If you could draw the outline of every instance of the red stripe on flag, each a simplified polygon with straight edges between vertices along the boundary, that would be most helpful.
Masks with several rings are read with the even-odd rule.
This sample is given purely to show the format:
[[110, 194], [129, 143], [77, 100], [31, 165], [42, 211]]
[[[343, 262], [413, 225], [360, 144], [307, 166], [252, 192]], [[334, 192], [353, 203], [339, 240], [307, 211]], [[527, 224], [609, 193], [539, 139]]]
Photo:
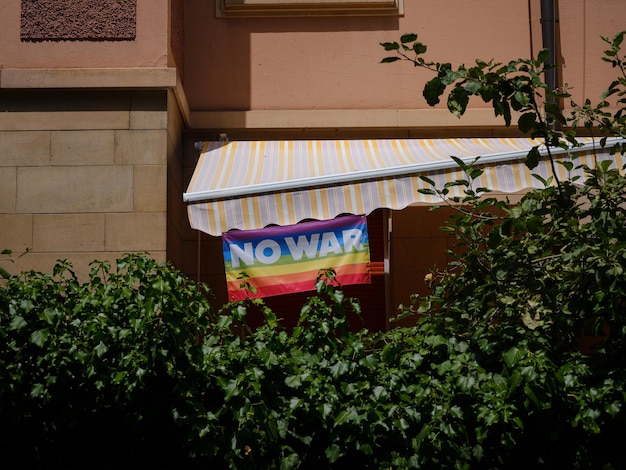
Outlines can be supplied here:
[[[249, 279], [245, 281], [256, 288], [256, 295], [250, 295], [251, 298], [259, 298], [298, 292], [311, 291], [315, 290], [315, 281], [319, 271], [309, 271], [302, 273], [296, 273], [288, 275], [258, 277]], [[367, 284], [371, 283], [371, 278], [369, 270], [369, 263], [362, 263], [358, 264], [343, 265], [335, 268], [336, 278], [336, 282], [342, 285], [363, 284]], [[227, 282], [228, 290], [228, 295], [231, 300], [242, 300], [248, 297], [247, 292], [240, 288], [242, 282], [241, 279]]]

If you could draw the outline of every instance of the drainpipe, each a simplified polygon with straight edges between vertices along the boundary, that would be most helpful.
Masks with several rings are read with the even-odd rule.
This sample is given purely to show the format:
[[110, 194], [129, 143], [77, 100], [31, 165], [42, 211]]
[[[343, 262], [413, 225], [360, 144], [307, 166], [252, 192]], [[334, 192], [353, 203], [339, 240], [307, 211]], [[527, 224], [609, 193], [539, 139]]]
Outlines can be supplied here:
[[[557, 5], [558, 0], [541, 0], [541, 14], [542, 36], [543, 47], [549, 51], [548, 58], [546, 65], [551, 67], [545, 73], [545, 80], [549, 91], [554, 91], [557, 87], [557, 69], [556, 50], [557, 44], [556, 25], [557, 21], [556, 17]], [[558, 137], [554, 135], [551, 142], [546, 141], [548, 154], [553, 174], [559, 190], [559, 194], [563, 197], [562, 187], [556, 172], [555, 163], [551, 153], [550, 146], [554, 147], [558, 146]], [[548, 103], [560, 106], [556, 97], [551, 97], [546, 99], [546, 106]], [[549, 123], [553, 130], [559, 130], [560, 127], [558, 122]]]
[[[549, 53], [547, 63], [551, 68], [545, 72], [545, 80], [549, 91], [554, 91], [557, 87], [557, 73], [556, 48], [557, 44], [556, 37], [556, 5], [558, 0], [541, 0], [541, 14], [542, 36], [543, 48], [548, 49]], [[551, 97], [550, 101], [556, 103], [557, 99]]]

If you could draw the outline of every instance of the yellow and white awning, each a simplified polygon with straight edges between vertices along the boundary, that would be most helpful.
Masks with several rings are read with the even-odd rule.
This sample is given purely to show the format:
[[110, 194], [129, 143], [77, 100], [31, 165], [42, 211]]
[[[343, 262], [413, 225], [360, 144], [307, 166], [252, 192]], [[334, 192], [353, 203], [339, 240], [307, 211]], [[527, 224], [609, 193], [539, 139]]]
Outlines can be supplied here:
[[[288, 225], [307, 219], [327, 220], [342, 214], [368, 214], [378, 208], [401, 209], [416, 203], [440, 203], [439, 198], [419, 193], [418, 189], [427, 187], [418, 176], [423, 175], [435, 181], [440, 189], [447, 182], [467, 178], [451, 158], [455, 156], [469, 163], [477, 157], [484, 173], [476, 183], [476, 187], [487, 187], [494, 191], [510, 193], [543, 185], [531, 174], [539, 174], [546, 180], [551, 174], [549, 162], [544, 158], [532, 172], [524, 164], [524, 158], [532, 147], [539, 145], [541, 141], [525, 138], [474, 138], [470, 139], [418, 139], [205, 142], [201, 154], [187, 191], [183, 196], [188, 205], [189, 218], [192, 228], [217, 236], [231, 229], [250, 229], [261, 228], [271, 224]], [[590, 139], [582, 139], [583, 146], [573, 150], [580, 158], [576, 162], [594, 167], [594, 160], [601, 155], [613, 159], [620, 169], [624, 163], [621, 155], [611, 155]], [[561, 165], [557, 165], [562, 180], [572, 175]]]

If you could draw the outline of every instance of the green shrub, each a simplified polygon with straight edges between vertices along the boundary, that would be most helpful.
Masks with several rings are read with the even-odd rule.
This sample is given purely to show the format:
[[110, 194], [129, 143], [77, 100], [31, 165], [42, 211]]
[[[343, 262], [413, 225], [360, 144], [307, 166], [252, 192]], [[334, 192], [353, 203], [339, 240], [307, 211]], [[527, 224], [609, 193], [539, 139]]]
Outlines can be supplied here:
[[196, 382], [201, 379], [202, 351], [197, 339], [203, 335], [212, 317], [205, 291], [171, 268], [142, 255], [130, 255], [118, 260], [114, 271], [107, 262], [95, 262], [88, 281], [80, 284], [67, 261], [58, 263], [52, 275], [30, 272], [8, 278], [0, 290], [0, 440], [2, 458], [41, 467], [110, 468], [112, 462], [124, 461], [137, 464], [169, 462], [187, 452], [174, 413], [178, 407], [187, 408], [194, 393]]
[[[432, 293], [405, 310], [404, 315], [423, 315], [421, 327], [466, 344], [470, 368], [475, 368], [474, 378], [465, 374], [460, 363], [455, 361], [462, 375], [457, 379], [473, 386], [465, 403], [469, 405], [463, 421], [472, 431], [465, 442], [476, 442], [470, 467], [502, 468], [622, 468], [618, 439], [626, 430], [624, 403], [626, 396], [626, 320], [624, 308], [626, 303], [626, 180], [621, 174], [625, 169], [611, 168], [609, 159], [586, 171], [589, 177], [580, 186], [564, 181], [561, 188], [549, 187], [527, 193], [516, 207], [486, 196], [483, 191], [472, 192], [473, 179], [481, 174], [473, 165], [462, 165], [469, 178], [459, 183], [466, 188], [465, 197], [455, 201], [462, 203], [445, 227], [459, 242], [449, 254], [454, 259], [444, 270], [432, 272]], [[445, 392], [457, 399], [467, 393], [457, 388]], [[440, 195], [445, 202], [448, 196], [444, 189], [425, 190]]]
[[[96, 264], [88, 282], [79, 284], [67, 264], [60, 264], [53, 275], [29, 273], [10, 278], [0, 292], [1, 429], [0, 442], [5, 462], [21, 462], [35, 468], [106, 468], [131, 465], [158, 468], [337, 468], [344, 465], [372, 468], [596, 468], [599, 463], [620, 467], [621, 451], [618, 441], [624, 430], [624, 361], [604, 352], [591, 355], [547, 346], [547, 331], [509, 320], [468, 328], [465, 320], [440, 308], [436, 315], [425, 316], [415, 328], [400, 328], [386, 333], [348, 332], [348, 321], [357, 319], [359, 304], [330, 283], [333, 271], [321, 272], [316, 292], [302, 308], [299, 324], [289, 335], [260, 299], [229, 304], [218, 314], [209, 309], [204, 290], [171, 269], [138, 254], [119, 260], [114, 274], [106, 263]], [[262, 326], [241, 336], [247, 312], [260, 309], [267, 319]]]

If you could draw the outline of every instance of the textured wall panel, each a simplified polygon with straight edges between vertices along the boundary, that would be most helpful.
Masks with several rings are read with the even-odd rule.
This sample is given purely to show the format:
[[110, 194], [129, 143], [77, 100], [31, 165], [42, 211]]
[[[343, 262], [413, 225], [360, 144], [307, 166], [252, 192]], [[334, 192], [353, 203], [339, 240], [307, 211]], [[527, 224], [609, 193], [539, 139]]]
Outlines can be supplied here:
[[136, 35], [136, 0], [21, 0], [21, 39], [34, 41], [53, 40], [134, 40]]

